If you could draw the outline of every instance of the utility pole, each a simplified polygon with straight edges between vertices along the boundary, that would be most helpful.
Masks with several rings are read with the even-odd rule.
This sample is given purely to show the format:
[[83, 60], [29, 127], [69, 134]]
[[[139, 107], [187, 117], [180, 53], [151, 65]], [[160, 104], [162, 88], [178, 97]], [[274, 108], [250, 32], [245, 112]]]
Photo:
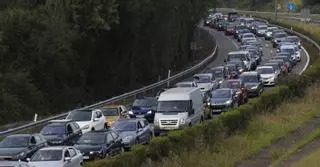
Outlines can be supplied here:
[[275, 5], [274, 3], [275, 11], [275, 20], [277, 20], [277, 16], [278, 8], [277, 10], [278, 6], [278, 0], [275, 0]]

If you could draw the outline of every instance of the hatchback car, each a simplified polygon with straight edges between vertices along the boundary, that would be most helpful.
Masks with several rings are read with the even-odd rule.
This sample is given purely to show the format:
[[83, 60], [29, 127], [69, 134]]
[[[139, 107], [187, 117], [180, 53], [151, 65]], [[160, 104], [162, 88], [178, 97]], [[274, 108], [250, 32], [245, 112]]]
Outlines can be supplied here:
[[214, 90], [211, 95], [211, 101], [206, 105], [210, 106], [212, 113], [220, 113], [226, 111], [231, 108], [238, 107], [239, 105], [239, 100], [236, 95], [236, 93], [233, 89], [225, 88], [219, 88], [221, 89]]
[[129, 112], [131, 118], [144, 118], [150, 122], [153, 122], [155, 113], [157, 109], [157, 98], [155, 97], [141, 97], [143, 98], [139, 98], [134, 101], [130, 111]]
[[43, 148], [39, 150], [29, 159], [28, 160], [28, 164], [29, 164], [33, 167], [80, 167], [83, 162], [83, 157], [79, 150], [78, 151], [75, 147], [69, 146], [57, 146], [53, 147], [49, 147]]
[[129, 112], [128, 114], [128, 109], [123, 105], [107, 105], [102, 108], [101, 109], [102, 112], [105, 118], [105, 126], [106, 128], [110, 127], [113, 123], [119, 119], [129, 119], [130, 117]]
[[241, 74], [239, 78], [243, 81], [248, 90], [249, 95], [250, 97], [255, 96], [260, 96], [264, 90], [264, 86], [262, 82], [261, 81], [260, 76], [257, 71], [253, 71], [249, 72], [245, 72]]
[[152, 126], [148, 123], [148, 121], [142, 118], [138, 118], [134, 119], [124, 120], [119, 120], [114, 124], [112, 125], [111, 129], [119, 133], [119, 134], [122, 139], [123, 145], [126, 150], [130, 150], [133, 145], [138, 144], [148, 144], [151, 140], [154, 135], [154, 131]]
[[234, 89], [236, 91], [236, 95], [239, 100], [240, 104], [243, 104], [247, 102], [249, 97], [248, 94], [248, 90], [245, 85], [243, 81], [239, 79], [235, 79], [231, 80], [226, 80], [222, 83], [220, 88], [227, 88]]

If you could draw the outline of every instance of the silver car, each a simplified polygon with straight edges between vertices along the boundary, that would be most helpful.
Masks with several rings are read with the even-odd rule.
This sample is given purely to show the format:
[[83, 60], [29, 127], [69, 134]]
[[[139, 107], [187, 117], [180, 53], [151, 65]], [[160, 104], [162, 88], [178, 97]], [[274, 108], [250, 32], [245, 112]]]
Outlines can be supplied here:
[[32, 159], [26, 159], [28, 160], [28, 164], [34, 167], [80, 167], [83, 162], [83, 157], [79, 150], [78, 151], [75, 147], [69, 146], [57, 146], [55, 147], [49, 147], [43, 148], [37, 151], [31, 158]]
[[32, 166], [25, 162], [21, 161], [0, 161], [0, 167], [32, 167]]

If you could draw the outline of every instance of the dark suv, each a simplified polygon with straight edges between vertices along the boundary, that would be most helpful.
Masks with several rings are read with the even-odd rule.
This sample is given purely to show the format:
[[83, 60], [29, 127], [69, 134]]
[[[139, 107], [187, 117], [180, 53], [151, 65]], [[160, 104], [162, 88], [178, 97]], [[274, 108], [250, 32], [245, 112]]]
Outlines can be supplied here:
[[4, 138], [0, 143], [0, 159], [3, 160], [20, 160], [24, 161], [28, 158], [29, 158], [37, 151], [42, 148], [47, 146], [47, 142], [44, 137], [40, 134], [18, 134], [14, 135], [11, 135]]
[[75, 121], [71, 120], [53, 120], [51, 121], [50, 121], [48, 125], [47, 125], [41, 130], [41, 134], [45, 137], [48, 142], [49, 145], [72, 145], [82, 136], [82, 132], [79, 126]]

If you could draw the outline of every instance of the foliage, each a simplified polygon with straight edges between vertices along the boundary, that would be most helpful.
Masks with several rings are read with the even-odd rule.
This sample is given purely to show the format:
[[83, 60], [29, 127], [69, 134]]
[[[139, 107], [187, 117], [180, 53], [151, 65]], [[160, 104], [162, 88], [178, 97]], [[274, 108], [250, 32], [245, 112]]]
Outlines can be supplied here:
[[[3, 0], [0, 4], [0, 45], [1, 65], [0, 78], [2, 91], [0, 105], [0, 116], [2, 123], [31, 118], [36, 111], [41, 115], [48, 113], [54, 114], [63, 109], [73, 108], [79, 104], [88, 103], [110, 97], [120, 93], [134, 89], [158, 80], [158, 75], [164, 76], [169, 68], [173, 71], [178, 69], [193, 58], [189, 55], [190, 43], [193, 38], [193, 29], [205, 12], [212, 1], [207, 0], [203, 1], [164, 0], [160, 1], [152, 0], [39, 0], [26, 1], [22, 0]], [[24, 82], [23, 89], [19, 87]]]

